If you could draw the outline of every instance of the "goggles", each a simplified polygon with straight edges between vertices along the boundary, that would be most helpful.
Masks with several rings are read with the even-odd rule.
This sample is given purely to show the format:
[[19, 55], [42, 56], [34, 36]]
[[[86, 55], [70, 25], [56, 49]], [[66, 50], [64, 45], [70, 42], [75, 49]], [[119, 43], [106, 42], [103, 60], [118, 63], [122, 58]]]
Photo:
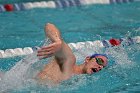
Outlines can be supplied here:
[[90, 59], [95, 58], [97, 64], [102, 66], [105, 67], [104, 62], [104, 60], [100, 58], [95, 57], [98, 56], [103, 56], [107, 58], [108, 59], [107, 55], [105, 54], [92, 54], [94, 55], [90, 56]]
[[103, 66], [104, 68], [104, 61], [100, 58], [95, 58], [97, 64]]

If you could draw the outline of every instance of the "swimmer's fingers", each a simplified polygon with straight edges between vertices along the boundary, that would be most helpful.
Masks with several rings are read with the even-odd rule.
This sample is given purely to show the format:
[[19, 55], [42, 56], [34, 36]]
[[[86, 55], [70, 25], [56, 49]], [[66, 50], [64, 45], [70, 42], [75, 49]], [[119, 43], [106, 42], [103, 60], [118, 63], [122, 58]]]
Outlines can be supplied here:
[[52, 44], [48, 46], [43, 46], [42, 48], [37, 51], [39, 52], [46, 52], [55, 50], [54, 44]]
[[47, 52], [55, 50], [54, 49], [54, 44], [52, 44], [48, 46], [43, 46], [42, 48], [38, 50], [38, 53], [43, 52]]
[[39, 50], [37, 51], [40, 52], [45, 52], [52, 51], [56, 52], [60, 50], [61, 49], [61, 45], [58, 43], [54, 43], [52, 44], [48, 45], [50, 46], [44, 46]]
[[49, 55], [39, 56], [39, 59], [43, 59], [48, 58], [54, 55], [52, 54]]
[[38, 52], [37, 57], [38, 55], [39, 59], [42, 59], [50, 57], [54, 55], [55, 55], [55, 51], [51, 50], [53, 51], [49, 51], [45, 52], [47, 51], [43, 52]]
[[49, 49], [55, 47], [56, 43], [53, 43], [47, 46], [44, 46], [40, 49]]
[[38, 53], [44, 52], [48, 52], [53, 50], [52, 46], [51, 48], [42, 48], [38, 50]]
[[42, 57], [40, 58], [45, 58], [55, 55], [57, 52], [58, 54], [58, 50], [59, 52], [62, 47], [62, 43], [60, 42], [56, 42], [54, 43], [53, 43], [48, 46], [43, 46], [40, 50], [39, 48], [37, 56]]
[[52, 55], [55, 53], [52, 49], [51, 51], [46, 51], [38, 52], [37, 56], [41, 56]]

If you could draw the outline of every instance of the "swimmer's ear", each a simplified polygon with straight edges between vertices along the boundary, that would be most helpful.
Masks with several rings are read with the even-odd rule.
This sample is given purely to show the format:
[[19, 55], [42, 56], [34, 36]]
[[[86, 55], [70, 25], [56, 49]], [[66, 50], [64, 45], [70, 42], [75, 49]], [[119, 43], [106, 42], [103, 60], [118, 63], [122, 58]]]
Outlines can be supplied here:
[[90, 58], [90, 56], [87, 56], [85, 59], [85, 63], [89, 62]]

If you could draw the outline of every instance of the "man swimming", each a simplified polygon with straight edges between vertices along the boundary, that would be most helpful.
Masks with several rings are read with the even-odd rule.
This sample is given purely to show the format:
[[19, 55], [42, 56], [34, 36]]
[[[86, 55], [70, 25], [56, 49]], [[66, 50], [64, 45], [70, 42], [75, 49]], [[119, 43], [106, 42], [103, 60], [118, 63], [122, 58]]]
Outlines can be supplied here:
[[92, 74], [97, 72], [104, 68], [107, 64], [107, 57], [105, 55], [101, 54], [96, 54], [89, 56], [86, 57], [83, 64], [77, 65], [76, 64], [76, 60], [75, 56], [72, 52], [72, 51], [68, 45], [62, 40], [59, 30], [52, 24], [48, 23], [45, 27], [45, 31], [46, 35], [52, 42], [51, 44], [47, 46], [43, 46], [42, 48], [38, 50], [38, 54], [37, 54], [40, 59], [45, 58], [47, 58], [52, 56], [54, 57], [53, 60], [46, 65], [42, 71], [38, 73], [37, 77], [42, 81], [49, 80], [53, 81], [54, 83], [58, 83], [65, 80], [69, 79], [72, 76], [76, 74]]

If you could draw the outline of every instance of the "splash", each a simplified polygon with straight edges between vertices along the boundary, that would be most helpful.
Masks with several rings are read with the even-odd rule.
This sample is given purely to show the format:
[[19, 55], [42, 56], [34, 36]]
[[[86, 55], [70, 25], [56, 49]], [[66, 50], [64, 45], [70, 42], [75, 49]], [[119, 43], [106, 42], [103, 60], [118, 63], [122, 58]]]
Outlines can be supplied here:
[[[0, 92], [6, 91], [6, 92], [12, 89], [16, 89], [15, 88], [17, 89], [21, 87], [29, 81], [27, 80], [31, 80], [28, 78], [30, 76], [26, 73], [29, 73], [30, 69], [31, 69], [33, 64], [35, 64], [35, 63], [40, 61], [38, 57], [37, 56], [37, 49], [39, 48], [35, 48], [33, 53], [28, 55], [24, 58], [18, 62], [17, 63], [13, 68], [8, 71], [1, 77], [0, 84]], [[50, 42], [50, 40], [46, 39], [43, 46], [46, 45], [48, 45]]]
[[[99, 79], [97, 75], [95, 76], [90, 76], [86, 75], [81, 76], [81, 75], [76, 78], [75, 77], [69, 81], [64, 82], [59, 86], [51, 88], [49, 88], [46, 86], [37, 85], [38, 83], [33, 79], [31, 78], [35, 75], [34, 72], [34, 68], [35, 70], [38, 66], [37, 65], [41, 66], [39, 65], [41, 64], [36, 64], [40, 61], [39, 60], [36, 55], [37, 51], [35, 49], [33, 53], [27, 56], [21, 60], [10, 70], [5, 73], [5, 75], [3, 75], [0, 81], [0, 92], [10, 91], [15, 89], [18, 90], [18, 89], [22, 91], [22, 89], [27, 89], [32, 92], [32, 88], [35, 91], [55, 91], [60, 90], [61, 93], [61, 90], [66, 91], [77, 90], [81, 87], [85, 87], [89, 84], [86, 83], [92, 83], [90, 84], [94, 85], [93, 83], [99, 80], [100, 76], [99, 74]], [[72, 52], [75, 54], [77, 61], [77, 63], [81, 64], [84, 60], [86, 56], [89, 56], [95, 53], [105, 53], [112, 57], [115, 62], [112, 68], [108, 69], [106, 69], [110, 72], [112, 71], [113, 73], [108, 73], [112, 75], [117, 75], [117, 77], [120, 77], [124, 79], [126, 77], [128, 77], [128, 74], [124, 71], [123, 70], [130, 67], [130, 64], [132, 67], [133, 63], [133, 62], [129, 57], [127, 49], [129, 49], [122, 46], [117, 47], [113, 47], [106, 49], [102, 49], [98, 47], [94, 47], [88, 46], [82, 47], [77, 50]], [[46, 40], [44, 44], [45, 45], [49, 44], [52, 42], [48, 40]], [[35, 90], [36, 87], [39, 90]], [[30, 78], [30, 76], [31, 72], [32, 74]], [[133, 49], [132, 47], [131, 49]], [[30, 89], [31, 87], [31, 91]], [[46, 59], [45, 60], [46, 62]], [[89, 78], [91, 79], [88, 79]], [[90, 80], [92, 81], [89, 81]], [[76, 86], [78, 87], [75, 87]]]
[[24, 84], [24, 80], [25, 81], [27, 77], [26, 78], [26, 74], [28, 70], [31, 66], [33, 64], [38, 61], [40, 60], [36, 57], [36, 52], [33, 52], [35, 53], [31, 54], [24, 58], [20, 61], [10, 70], [6, 72], [2, 78], [1, 82], [0, 83], [0, 91], [4, 91], [10, 89], [14, 89], [12, 88], [18, 87]]
[[107, 53], [112, 56], [115, 60], [116, 64], [121, 66], [124, 67], [130, 65], [128, 64], [132, 64], [132, 63], [129, 58], [127, 54], [127, 53], [123, 47], [114, 47], [109, 49], [105, 52], [109, 52]]

